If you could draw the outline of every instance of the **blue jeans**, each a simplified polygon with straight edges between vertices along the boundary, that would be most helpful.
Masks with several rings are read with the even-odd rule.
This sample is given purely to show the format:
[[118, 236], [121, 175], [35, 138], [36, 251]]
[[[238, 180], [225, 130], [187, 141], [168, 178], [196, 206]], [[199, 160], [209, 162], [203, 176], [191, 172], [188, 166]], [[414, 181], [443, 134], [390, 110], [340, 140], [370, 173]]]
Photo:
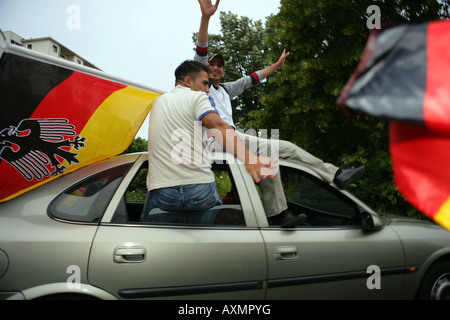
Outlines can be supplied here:
[[215, 181], [211, 183], [203, 184], [195, 184], [172, 187], [151, 190], [147, 193], [143, 211], [141, 215], [141, 221], [145, 220], [153, 208], [158, 208], [165, 211], [202, 211], [207, 210], [217, 205], [223, 204], [217, 192]]

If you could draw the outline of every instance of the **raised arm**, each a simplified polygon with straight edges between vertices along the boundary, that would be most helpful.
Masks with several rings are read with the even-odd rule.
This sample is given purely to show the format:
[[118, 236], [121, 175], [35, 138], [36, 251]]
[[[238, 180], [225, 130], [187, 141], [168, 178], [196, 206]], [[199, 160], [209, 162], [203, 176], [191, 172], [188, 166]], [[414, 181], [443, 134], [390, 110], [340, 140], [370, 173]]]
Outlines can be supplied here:
[[268, 77], [279, 69], [284, 65], [286, 58], [290, 55], [289, 51], [287, 54], [285, 49], [277, 62], [261, 70], [252, 73], [251, 75], [243, 77], [233, 82], [228, 82], [224, 84], [226, 87], [231, 98], [239, 95], [246, 89], [258, 83], [262, 80]]
[[199, 31], [197, 39], [199, 43], [207, 43], [208, 41], [208, 32], [209, 22], [210, 18], [214, 15], [218, 8], [220, 1], [221, 0], [216, 0], [215, 5], [213, 5], [211, 0], [198, 0], [199, 2], [202, 14], [201, 22]]
[[285, 48], [279, 59], [277, 62], [264, 69], [260, 70], [261, 75], [263, 79], [266, 78], [282, 67], [284, 64], [286, 59], [290, 54], [288, 51], [287, 54]]

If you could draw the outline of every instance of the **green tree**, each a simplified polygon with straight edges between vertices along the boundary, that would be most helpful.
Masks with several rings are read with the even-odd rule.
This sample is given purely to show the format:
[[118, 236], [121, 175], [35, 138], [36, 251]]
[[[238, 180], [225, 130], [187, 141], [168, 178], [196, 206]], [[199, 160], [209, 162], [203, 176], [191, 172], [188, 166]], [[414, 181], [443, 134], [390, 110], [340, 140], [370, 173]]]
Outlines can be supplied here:
[[[127, 201], [134, 201], [141, 202], [145, 201], [146, 193], [147, 195], [146, 181], [148, 169], [144, 169], [139, 171], [138, 175], [133, 181], [130, 185], [127, 191], [126, 195]], [[128, 153], [143, 152], [148, 151], [148, 141], [140, 137], [136, 137], [127, 149], [122, 153], [126, 154]]]
[[148, 150], [148, 141], [140, 137], [136, 137], [138, 138], [135, 138], [128, 148], [123, 152], [124, 154], [131, 153], [140, 152], [144, 152]]
[[342, 89], [358, 64], [370, 31], [366, 24], [371, 14], [366, 12], [369, 6], [376, 5], [380, 8], [382, 21], [398, 23], [419, 23], [450, 17], [449, 0], [426, 0], [422, 1], [404, 0], [281, 0], [280, 13], [268, 18], [265, 24], [229, 13], [221, 13], [221, 35], [209, 35], [210, 52], [223, 54], [226, 61], [226, 81], [232, 81], [259, 69], [277, 60], [284, 48], [291, 52], [283, 69], [263, 83], [250, 89], [233, 101], [235, 123], [242, 129], [253, 128], [280, 129], [280, 138], [294, 142], [316, 156], [340, 166], [346, 167], [362, 163], [366, 165], [366, 173], [351, 190], [358, 196], [379, 210], [412, 215], [420, 215], [400, 195], [394, 186], [388, 146], [387, 123], [365, 115], [347, 117], [337, 108], [336, 101]]
[[281, 72], [270, 78], [269, 82], [277, 86], [276, 90], [265, 95], [260, 99], [264, 107], [252, 113], [256, 127], [280, 127], [280, 137], [294, 142], [318, 157], [341, 166], [347, 166], [359, 163], [366, 164], [367, 170], [354, 192], [377, 208], [387, 211], [409, 212], [415, 214], [413, 210], [399, 194], [393, 184], [387, 140], [387, 125], [382, 121], [366, 116], [347, 117], [336, 107], [336, 101], [342, 89], [358, 64], [370, 31], [366, 25], [368, 17], [367, 8], [371, 5], [376, 5], [380, 8], [382, 20], [397, 23], [414, 23], [427, 22], [449, 16], [448, 1], [427, 0], [419, 2], [410, 0], [382, 1], [366, 0], [353, 1], [330, 0], [282, 0], [280, 11], [277, 15], [270, 18], [266, 25], [267, 32], [266, 43], [272, 49], [267, 59], [275, 59], [285, 46], [292, 53]]

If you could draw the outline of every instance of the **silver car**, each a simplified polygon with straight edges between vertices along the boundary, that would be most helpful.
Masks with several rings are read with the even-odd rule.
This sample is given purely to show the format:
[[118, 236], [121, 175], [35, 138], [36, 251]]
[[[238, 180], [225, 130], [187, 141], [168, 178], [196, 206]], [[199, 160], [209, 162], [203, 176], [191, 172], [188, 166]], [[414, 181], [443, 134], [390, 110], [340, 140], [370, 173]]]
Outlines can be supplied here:
[[434, 223], [398, 217], [386, 217], [375, 212], [349, 193], [323, 182], [314, 172], [298, 163], [280, 161], [281, 175], [290, 209], [308, 215], [304, 224], [291, 229], [269, 224], [264, 212], [258, 188], [241, 164], [227, 154], [215, 154], [213, 167], [219, 192], [224, 204], [202, 213], [185, 213], [153, 211], [146, 221], [139, 221], [146, 194], [147, 153], [122, 155], [91, 165], [55, 180], [8, 202], [0, 204], [0, 299], [246, 299], [450, 299], [450, 233]]

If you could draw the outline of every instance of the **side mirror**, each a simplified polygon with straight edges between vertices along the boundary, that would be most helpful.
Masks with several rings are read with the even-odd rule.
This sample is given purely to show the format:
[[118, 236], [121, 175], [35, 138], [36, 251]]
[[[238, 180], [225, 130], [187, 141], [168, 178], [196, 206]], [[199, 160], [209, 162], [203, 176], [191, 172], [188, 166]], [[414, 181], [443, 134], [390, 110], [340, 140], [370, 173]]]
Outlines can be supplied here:
[[384, 223], [380, 220], [378, 219], [374, 219], [373, 215], [365, 210], [363, 208], [359, 207], [361, 222], [362, 229], [365, 231], [373, 231], [378, 230], [383, 227]]
[[365, 211], [364, 211], [360, 213], [361, 221], [361, 225], [363, 230], [366, 231], [370, 231], [374, 229], [374, 223], [373, 218], [371, 214]]

